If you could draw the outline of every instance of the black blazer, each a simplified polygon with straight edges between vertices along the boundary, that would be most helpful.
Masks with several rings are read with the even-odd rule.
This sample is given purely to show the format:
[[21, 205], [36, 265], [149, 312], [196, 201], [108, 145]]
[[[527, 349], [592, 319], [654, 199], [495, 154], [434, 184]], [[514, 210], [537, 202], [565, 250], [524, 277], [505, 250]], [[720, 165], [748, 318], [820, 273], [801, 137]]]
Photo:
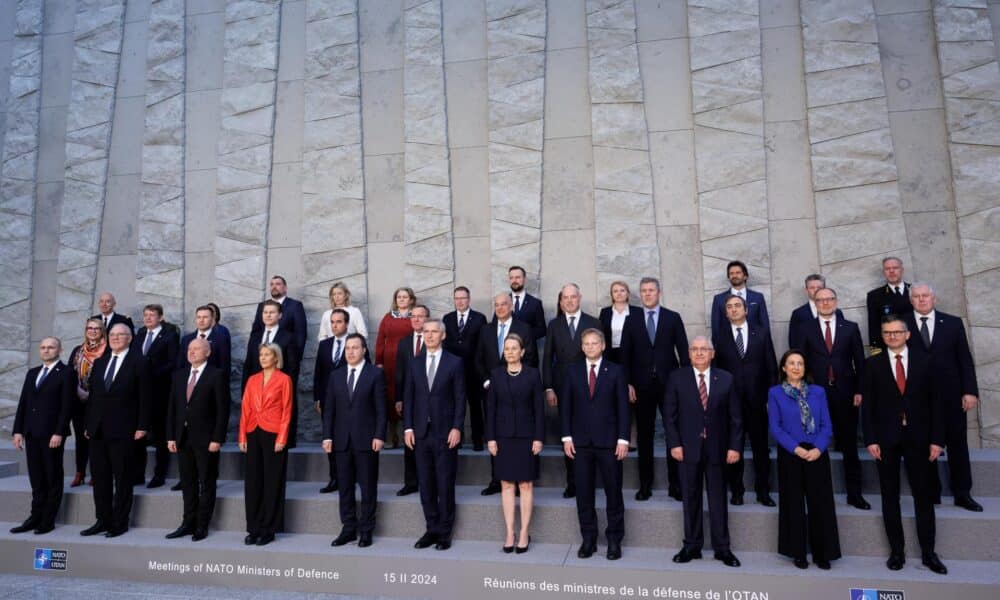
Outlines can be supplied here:
[[[293, 333], [279, 325], [277, 333], [271, 341], [281, 348], [283, 356], [283, 366], [281, 370], [292, 378], [294, 386], [299, 372], [299, 355], [296, 348]], [[244, 362], [241, 386], [241, 394], [245, 387], [248, 379], [254, 374], [261, 371], [259, 360], [259, 348], [263, 339], [264, 329], [250, 334], [247, 347], [246, 357]]]
[[[115, 312], [112, 317], [106, 329], [108, 333], [112, 327], [117, 324], [122, 323], [128, 326], [130, 332], [134, 335], [135, 331], [134, 325], [132, 319], [126, 315]], [[90, 317], [93, 319], [100, 319], [103, 323], [103, 315], [99, 313]]]
[[75, 371], [61, 361], [56, 361], [37, 390], [35, 383], [42, 369], [41, 365], [28, 370], [22, 387], [11, 433], [37, 438], [49, 438], [53, 435], [70, 436], [69, 424], [72, 416], [77, 381]]
[[108, 439], [132, 439], [135, 432], [139, 430], [149, 432], [152, 406], [151, 379], [148, 375], [148, 361], [139, 353], [129, 350], [125, 356], [109, 390], [105, 386], [105, 373], [113, 357], [112, 353], [107, 353], [97, 360], [94, 364], [90, 395], [86, 404], [86, 431], [91, 438], [101, 435]]
[[496, 367], [490, 374], [491, 385], [487, 395], [485, 428], [487, 441], [494, 441], [500, 438], [525, 438], [540, 441], [545, 440], [544, 397], [541, 378], [538, 369], [523, 364], [521, 373], [513, 377], [507, 376], [506, 366]]
[[[861, 393], [861, 385], [865, 361], [865, 355], [858, 325], [845, 319], [837, 319], [832, 352], [828, 352], [825, 345], [824, 324], [821, 318], [816, 318], [812, 325], [805, 328], [802, 350], [804, 354], [806, 367], [817, 385], [825, 386], [829, 384], [829, 366], [832, 365], [836, 388], [846, 394], [852, 395]], [[827, 398], [831, 402], [835, 399]]]
[[715, 349], [715, 357], [711, 366], [717, 367], [731, 374], [736, 382], [741, 397], [762, 407], [766, 407], [769, 388], [778, 383], [778, 367], [769, 329], [762, 329], [747, 322], [743, 325], [744, 329], [745, 353], [742, 359], [739, 355], [729, 320], [717, 331], [713, 331], [713, 345]]
[[[160, 332], [152, 342], [148, 352], [145, 356], [149, 367], [148, 374], [152, 380], [151, 391], [153, 395], [153, 401], [159, 406], [165, 407], [170, 393], [172, 375], [176, 369], [179, 346], [178, 338], [173, 329], [162, 327]], [[130, 347], [130, 351], [142, 355], [142, 349], [146, 336], [146, 327], [141, 327], [133, 338]]]
[[895, 293], [888, 283], [869, 291], [866, 297], [866, 304], [868, 319], [868, 325], [869, 343], [872, 347], [885, 348], [881, 335], [881, 319], [884, 315], [895, 314], [901, 316], [913, 311], [909, 296], [910, 290], [910, 284], [904, 282], [901, 296]]
[[[770, 329], [770, 324], [766, 304], [763, 294], [757, 291], [746, 288], [746, 295], [747, 321], [761, 329]], [[724, 329], [728, 321], [725, 308], [725, 301], [731, 294], [731, 288], [714, 295], [711, 316], [711, 326], [713, 333], [719, 329]]]
[[346, 451], [350, 440], [354, 451], [370, 449], [372, 439], [385, 440], [386, 431], [387, 407], [386, 383], [383, 370], [366, 361], [360, 373], [356, 373], [355, 387], [352, 394], [348, 389], [349, 367], [345, 361], [329, 376], [329, 380], [325, 387], [327, 396], [324, 402], [323, 423], [323, 438], [332, 440], [334, 451]]
[[[300, 358], [303, 354], [307, 336], [307, 323], [305, 310], [301, 301], [286, 296], [282, 304], [281, 316], [278, 325], [280, 330], [285, 329], [293, 334], [294, 345]], [[262, 317], [263, 301], [257, 305], [250, 335], [263, 332], [264, 328]]]
[[481, 329], [488, 324], [484, 314], [470, 309], [464, 328], [459, 333], [457, 311], [446, 313], [442, 318], [446, 331], [446, 336], [443, 342], [443, 346], [446, 351], [461, 358], [465, 368], [466, 382], [470, 389], [475, 388], [481, 388], [482, 382], [478, 377], [476, 370], [475, 360]]
[[[498, 326], [495, 319], [481, 329], [475, 361], [475, 369], [480, 383], [488, 381], [493, 368], [507, 364], [497, 349]], [[523, 338], [525, 345], [525, 353], [522, 359], [523, 364], [537, 368], [539, 363], [536, 345], [530, 326], [514, 317], [511, 321], [510, 330], [506, 334], [515, 333]]]
[[339, 360], [334, 364], [333, 351], [336, 338], [331, 337], [323, 340], [318, 345], [313, 375], [313, 393], [314, 401], [320, 404], [321, 409], [325, 409], [325, 403], [327, 395], [327, 383], [331, 373], [345, 363], [344, 348], [345, 344], [341, 344]]
[[544, 390], [552, 389], [558, 391], [563, 379], [568, 365], [584, 358], [581, 343], [581, 336], [584, 331], [591, 328], [602, 330], [602, 324], [592, 316], [581, 311], [576, 327], [576, 335], [571, 336], [568, 323], [564, 315], [558, 316], [550, 321], [547, 330], [542, 359], [543, 381]]
[[[231, 377], [232, 366], [231, 352], [232, 348], [231, 336], [228, 330], [220, 326], [214, 326], [206, 338], [210, 345], [211, 351], [207, 363], [223, 371], [227, 380]], [[187, 350], [190, 343], [199, 333], [195, 331], [185, 335], [181, 339], [177, 359], [177, 369], [187, 369], [191, 366], [187, 359]]]
[[575, 447], [616, 448], [619, 439], [628, 441], [630, 427], [627, 385], [623, 369], [610, 361], [602, 360], [598, 372], [594, 396], [590, 398], [588, 381], [589, 377], [587, 361], [583, 359], [569, 365], [559, 391], [562, 437], [571, 436]]
[[934, 372], [934, 378], [947, 405], [951, 405], [964, 394], [979, 395], [977, 377], [974, 364], [964, 326], [961, 318], [935, 310], [935, 319], [934, 334], [929, 348], [924, 347], [914, 312], [911, 310], [904, 315], [910, 332], [908, 346], [915, 355], [929, 355]]
[[[801, 350], [806, 329], [812, 325], [816, 319], [813, 314], [808, 301], [794, 310], [790, 316], [788, 336], [788, 347]], [[838, 308], [835, 313], [838, 320], [842, 320], [844, 317], [842, 311]]]
[[166, 440], [178, 442], [186, 426], [188, 438], [191, 444], [201, 450], [206, 450], [211, 442], [225, 443], [230, 411], [230, 403], [227, 376], [222, 370], [206, 362], [191, 395], [190, 402], [186, 397], [187, 383], [191, 375], [190, 367], [175, 372], [172, 378], [166, 428]]
[[426, 371], [426, 352], [411, 359], [404, 388], [403, 405], [403, 415], [404, 429], [413, 429], [416, 439], [424, 439], [428, 432], [428, 422], [433, 422], [439, 439], [444, 440], [452, 428], [462, 431], [464, 427], [466, 404], [464, 372], [460, 358], [442, 350], [436, 370], [433, 388], [429, 388]]
[[639, 312], [626, 319], [622, 336], [622, 365], [625, 369], [628, 383], [638, 388], [647, 387], [653, 383], [654, 376], [665, 382], [671, 372], [681, 366], [690, 366], [688, 342], [683, 321], [677, 312], [658, 306], [659, 314], [654, 344], [650, 343], [647, 333], [645, 321], [645, 309], [640, 307]]
[[[612, 349], [612, 330], [613, 306], [606, 306], [601, 309], [598, 318], [602, 326], [601, 328], [605, 336], [606, 346], [606, 352]], [[639, 306], [630, 305], [626, 320], [638, 314], [641, 319], [642, 316], [642, 310]]]
[[[525, 292], [523, 301], [520, 310], [513, 312], [514, 319], [526, 323], [530, 328], [531, 336], [534, 341], [541, 340], [546, 334], [546, 321], [543, 306], [539, 299]], [[492, 323], [496, 323], [496, 316], [494, 313]]]
[[675, 370], [669, 377], [661, 409], [668, 450], [677, 447], [683, 447], [684, 462], [697, 462], [701, 460], [702, 432], [706, 432], [705, 445], [708, 462], [712, 464], [725, 464], [728, 450], [739, 451], [743, 449], [741, 404], [738, 395], [737, 384], [730, 373], [718, 368], [711, 368], [707, 410], [702, 409], [696, 376], [692, 368], [687, 367]]
[[[401, 402], [404, 394], [404, 385], [406, 381], [406, 376], [411, 362], [413, 358], [414, 334], [411, 334], [400, 339], [397, 344], [396, 361], [396, 367], [394, 373], [394, 381], [389, 383], [395, 386], [395, 397], [397, 402]], [[419, 356], [424, 356], [424, 352], [425, 345], [422, 344]]]
[[928, 357], [909, 352], [905, 394], [900, 394], [895, 380], [894, 363], [889, 351], [883, 351], [867, 359], [864, 381], [864, 399], [861, 405], [861, 410], [864, 442], [866, 446], [876, 444], [892, 447], [904, 441], [904, 431], [902, 425], [902, 416], [905, 412], [907, 422], [906, 441], [945, 446], [943, 409], [939, 394], [934, 386], [930, 361]]

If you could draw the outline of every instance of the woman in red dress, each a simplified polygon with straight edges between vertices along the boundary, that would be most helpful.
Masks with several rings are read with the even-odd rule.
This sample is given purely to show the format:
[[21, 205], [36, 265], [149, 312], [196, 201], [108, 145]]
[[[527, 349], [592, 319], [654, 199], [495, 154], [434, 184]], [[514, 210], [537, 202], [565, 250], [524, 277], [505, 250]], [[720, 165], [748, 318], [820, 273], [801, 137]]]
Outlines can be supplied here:
[[416, 303], [416, 295], [410, 287], [400, 287], [395, 290], [391, 309], [382, 319], [379, 325], [375, 349], [375, 363], [384, 370], [386, 381], [391, 383], [387, 386], [387, 411], [389, 422], [390, 448], [396, 448], [399, 444], [399, 435], [396, 424], [401, 419], [401, 412], [396, 410], [396, 388], [391, 382], [395, 381], [397, 347], [400, 340], [413, 332], [408, 313]]

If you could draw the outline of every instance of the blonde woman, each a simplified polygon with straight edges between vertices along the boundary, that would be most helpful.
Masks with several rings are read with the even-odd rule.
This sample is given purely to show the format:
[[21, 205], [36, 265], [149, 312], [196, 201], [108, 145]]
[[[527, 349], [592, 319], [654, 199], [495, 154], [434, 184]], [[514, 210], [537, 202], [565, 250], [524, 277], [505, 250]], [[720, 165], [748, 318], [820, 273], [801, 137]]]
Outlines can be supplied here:
[[358, 333], [368, 339], [368, 332], [364, 317], [359, 309], [351, 304], [351, 294], [347, 285], [341, 282], [336, 282], [330, 287], [329, 294], [330, 308], [323, 313], [320, 323], [318, 341], [322, 341], [332, 336], [330, 325], [330, 317], [333, 309], [340, 308], [348, 312], [349, 318], [347, 334]]

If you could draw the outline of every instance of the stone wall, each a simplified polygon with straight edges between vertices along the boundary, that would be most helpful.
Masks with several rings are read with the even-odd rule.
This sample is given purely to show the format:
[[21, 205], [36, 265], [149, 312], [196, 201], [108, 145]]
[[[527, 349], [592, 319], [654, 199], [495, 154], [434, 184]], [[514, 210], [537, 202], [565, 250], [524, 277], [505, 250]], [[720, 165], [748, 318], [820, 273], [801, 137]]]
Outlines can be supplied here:
[[[710, 297], [726, 286], [724, 264], [736, 257], [750, 264], [751, 286], [766, 294], [778, 349], [784, 347], [788, 314], [802, 302], [802, 277], [821, 270], [839, 290], [843, 310], [865, 328], [864, 295], [880, 280], [879, 258], [892, 253], [905, 259], [907, 279], [934, 282], [943, 310], [966, 317], [979, 370], [982, 406], [969, 414], [973, 443], [1000, 444], [1000, 322], [991, 309], [991, 291], [1000, 286], [1000, 66], [1000, 0], [0, 0], [0, 269], [7, 283], [0, 307], [0, 415], [9, 410], [38, 340], [51, 332], [74, 344], [100, 290], [115, 292], [120, 309], [138, 318], [142, 302], [164, 302], [169, 317], [191, 328], [195, 305], [218, 301], [242, 356], [252, 310], [272, 272], [288, 277], [292, 295], [305, 301], [311, 330], [317, 327], [330, 283], [345, 280], [374, 330], [398, 285], [411, 285], [437, 314], [449, 307], [452, 285], [469, 285], [475, 308], [489, 313], [491, 294], [504, 289], [508, 264], [522, 264], [551, 317], [561, 283], [580, 283], [589, 312], [605, 304], [610, 280], [660, 276], [667, 305], [681, 311], [690, 333], [705, 333]], [[301, 402], [307, 404], [315, 336], [310, 334]], [[303, 422], [303, 434], [313, 436], [316, 423]]]

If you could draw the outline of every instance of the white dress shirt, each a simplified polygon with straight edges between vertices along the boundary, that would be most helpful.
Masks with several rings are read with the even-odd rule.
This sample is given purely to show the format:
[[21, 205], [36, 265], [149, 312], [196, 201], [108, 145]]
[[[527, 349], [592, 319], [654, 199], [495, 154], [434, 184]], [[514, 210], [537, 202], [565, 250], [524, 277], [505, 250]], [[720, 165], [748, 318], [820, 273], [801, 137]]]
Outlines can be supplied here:
[[735, 343], [738, 334], [737, 329], [741, 329], [744, 343], [744, 352], [748, 349], [749, 344], [747, 339], [749, 338], [747, 321], [745, 319], [743, 323], [737, 324], [733, 324], [731, 321], [731, 329], [733, 338]]
[[704, 371], [700, 371], [695, 367], [691, 367], [695, 375], [695, 379], [696, 385], [700, 385], [700, 379], [699, 375], [704, 374], [704, 378], [706, 389], [706, 393], [710, 395], [711, 381], [710, 375], [711, 371], [711, 366]]
[[748, 300], [747, 295], [747, 288], [745, 287], [741, 289], [730, 288], [729, 293], [732, 295], [737, 296], [741, 298], [746, 302]]
[[831, 332], [831, 343], [835, 343], [837, 332], [837, 323], [836, 312], [832, 316], [826, 317], [819, 315], [817, 318], [819, 322], [821, 338], [825, 340], [826, 330], [827, 326], [826, 324], [828, 320]]
[[809, 307], [813, 318], [817, 318], [818, 316], [818, 311], [816, 305], [814, 301], [810, 299], [808, 302]]
[[925, 315], [923, 315], [916, 311], [913, 312], [917, 330], [915, 332], [911, 332], [911, 336], [920, 336], [920, 330], [922, 323], [921, 319], [924, 317], [928, 318], [926, 322], [931, 342], [934, 338], [936, 319], [936, 310], [932, 310]]
[[[271, 329], [265, 328], [262, 334], [261, 341], [263, 344], [265, 340], [268, 340], [268, 343], [274, 343], [279, 327], [280, 326], [276, 325]], [[268, 336], [268, 332], [270, 332], [270, 336]]]
[[[580, 323], [580, 318], [583, 311], [579, 310], [574, 313], [564, 313], [565, 320], [568, 327], [579, 327]], [[571, 316], [573, 319], [573, 323], [571, 324], [570, 320]]]
[[908, 348], [904, 345], [903, 349], [899, 352], [889, 349], [886, 350], [890, 359], [890, 371], [894, 380], [895, 380], [896, 360], [896, 355], [899, 354], [903, 365], [904, 375], [908, 380]]
[[622, 333], [626, 317], [629, 315], [630, 307], [627, 305], [623, 311], [618, 311], [612, 305], [611, 312], [611, 332], [612, 334], [611, 345], [613, 349], [619, 348], [621, 344]]
[[353, 366], [348, 364], [345, 369], [347, 372], [345, 376], [345, 381], [350, 381], [350, 374], [353, 369], [354, 371], [355, 378], [354, 382], [354, 386], [348, 391], [353, 393], [354, 389], [356, 387], [358, 379], [361, 371], [365, 365], [365, 361], [362, 357], [362, 359], [357, 365]]
[[[118, 354], [112, 353], [110, 357], [117, 357], [117, 361], [115, 361], [115, 370], [112, 376], [112, 381], [117, 377], [117, 373], [119, 372], [125, 358], [129, 351], [126, 347], [122, 352]], [[104, 374], [104, 378], [106, 381], [111, 366], [111, 362], [113, 358], [109, 358], [109, 362]]]

